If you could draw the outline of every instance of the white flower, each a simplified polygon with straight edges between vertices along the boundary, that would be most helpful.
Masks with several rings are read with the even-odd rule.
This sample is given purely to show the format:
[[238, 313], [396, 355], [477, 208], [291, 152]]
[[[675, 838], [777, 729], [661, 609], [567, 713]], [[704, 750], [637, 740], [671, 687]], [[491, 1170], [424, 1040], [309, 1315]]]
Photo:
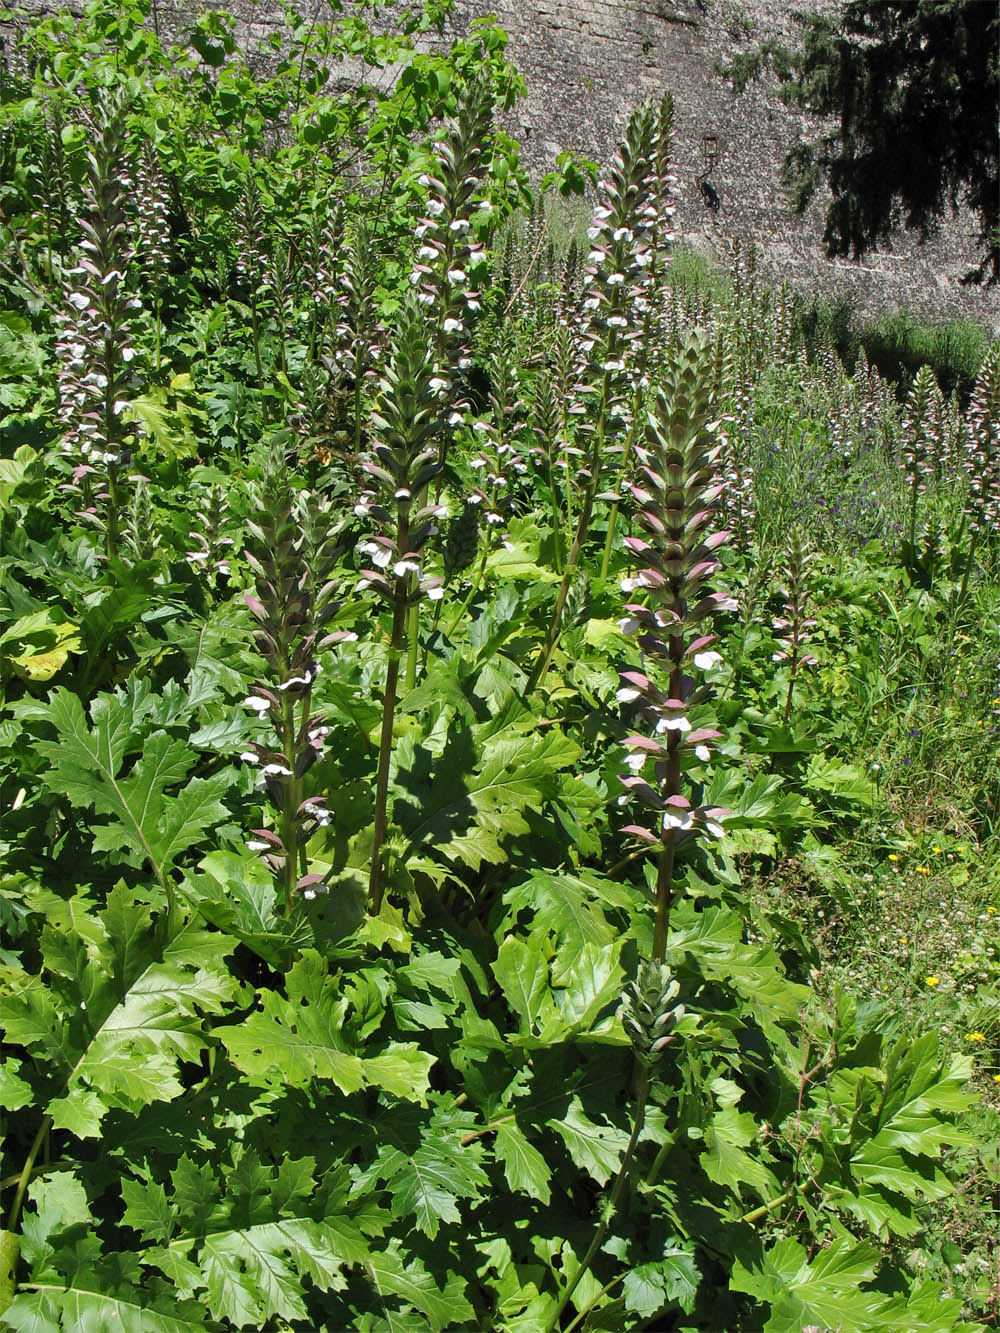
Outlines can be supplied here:
[[417, 561], [403, 559], [394, 564], [393, 571], [397, 577], [401, 577], [410, 572], [419, 573], [419, 565]]
[[256, 851], [269, 851], [274, 850], [268, 842], [257, 840], [248, 840], [246, 846], [249, 850]]
[[454, 332], [460, 332], [463, 328], [463, 322], [453, 317], [448, 317], [443, 322], [443, 331], [447, 333]]
[[683, 733], [691, 730], [691, 724], [686, 717], [682, 715], [663, 717], [657, 723], [655, 728], [656, 732], [662, 734], [663, 732], [676, 731]]
[[89, 303], [89, 299], [86, 294], [79, 292], [70, 292], [67, 298], [70, 304], [80, 311], [86, 309]]
[[262, 766], [261, 773], [265, 776], [292, 776], [292, 771], [286, 766], [280, 763], [272, 763]]
[[256, 766], [259, 762], [259, 759], [256, 753], [251, 751], [245, 751], [240, 753], [239, 757], [242, 761]]
[[427, 212], [433, 217], [441, 216], [445, 209], [445, 203], [439, 200], [429, 200], [427, 206]]
[[677, 829], [682, 830], [690, 828], [693, 822], [693, 814], [689, 811], [685, 811], [680, 814], [676, 814], [671, 811], [664, 811], [662, 819], [662, 827], [665, 829]]
[[612, 287], [622, 285], [625, 281], [625, 275], [622, 273], [611, 273], [606, 279], [606, 284]]
[[634, 772], [641, 770], [645, 763], [648, 756], [645, 752], [637, 751], [628, 755], [625, 760], [626, 765]]
[[695, 654], [693, 658], [693, 663], [696, 668], [707, 671], [713, 670], [720, 665], [723, 660], [721, 654], [715, 651], [703, 651]]
[[444, 595], [444, 588], [439, 585], [430, 588], [427, 590], [426, 595], [431, 601], [438, 601], [442, 599]]
[[270, 708], [270, 701], [259, 696], [253, 695], [246, 697], [243, 701], [243, 706], [257, 711], [259, 716], [263, 716]]
[[447, 276], [450, 281], [457, 285], [464, 284], [468, 280], [465, 271], [456, 267], [447, 272]]
[[386, 568], [392, 559], [393, 555], [392, 547], [381, 543], [370, 541], [359, 544], [358, 550], [371, 556], [373, 563], [379, 568]]
[[699, 744], [695, 748], [694, 752], [697, 758], [704, 762], [708, 762], [711, 757], [711, 753], [709, 747], [703, 744]]
[[631, 702], [640, 697], [641, 692], [638, 688], [632, 687], [622, 687], [616, 693], [616, 697], [619, 702]]

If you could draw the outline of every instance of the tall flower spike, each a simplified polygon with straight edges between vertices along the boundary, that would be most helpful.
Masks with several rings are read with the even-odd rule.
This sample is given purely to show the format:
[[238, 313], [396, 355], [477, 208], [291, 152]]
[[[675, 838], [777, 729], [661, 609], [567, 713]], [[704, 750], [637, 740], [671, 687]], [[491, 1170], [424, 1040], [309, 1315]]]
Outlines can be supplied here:
[[168, 207], [168, 187], [154, 148], [148, 140], [143, 147], [136, 179], [136, 253], [145, 289], [152, 301], [155, 327], [155, 363], [158, 369], [160, 360], [162, 298], [167, 283], [170, 260], [170, 241]]
[[651, 101], [634, 111], [622, 142], [599, 189], [599, 202], [587, 235], [592, 247], [587, 257], [579, 319], [578, 345], [580, 381], [575, 387], [579, 404], [569, 408], [569, 414], [577, 417], [576, 436], [585, 448], [585, 462], [579, 473], [582, 489], [576, 526], [547, 633], [527, 687], [528, 694], [544, 681], [558, 637], [566, 600], [589, 528], [602, 470], [610, 458], [616, 458], [618, 469], [632, 414], [635, 351], [642, 335], [641, 311], [646, 285], [645, 272], [652, 261], [651, 236], [661, 214], [651, 206], [651, 157], [657, 134], [657, 114]]
[[673, 238], [673, 194], [677, 179], [671, 170], [674, 105], [670, 94], [665, 92], [657, 111], [652, 117], [647, 167], [641, 189], [642, 205], [638, 212], [639, 225], [634, 228], [635, 257], [639, 270], [635, 284], [634, 312], [639, 318], [636, 339], [628, 357], [633, 400], [628, 433], [621, 449], [608, 450], [610, 456], [620, 455], [620, 462], [611, 493], [612, 503], [601, 570], [602, 579], [607, 578], [614, 543], [622, 490], [631, 472], [632, 454], [643, 403], [651, 372], [651, 352], [662, 345], [662, 316], [669, 251]]
[[902, 463], [910, 486], [911, 496], [909, 528], [905, 553], [905, 559], [915, 561], [918, 500], [935, 474], [935, 454], [931, 419], [932, 407], [937, 384], [931, 367], [926, 365], [920, 368], [915, 376], [907, 397], [899, 447]]
[[312, 689], [321, 669], [321, 651], [355, 636], [343, 631], [327, 631], [328, 623], [342, 604], [334, 600], [332, 519], [329, 504], [306, 495], [295, 497], [282, 456], [276, 453], [266, 466], [256, 516], [246, 523], [250, 537], [245, 556], [256, 578], [255, 592], [244, 597], [256, 624], [253, 639], [269, 667], [268, 677], [258, 683], [245, 701], [270, 734], [251, 744], [241, 757], [257, 769], [270, 802], [275, 809], [275, 828], [254, 830], [248, 845], [258, 852], [282, 886], [286, 912], [291, 912], [296, 896], [315, 897], [320, 879], [307, 871], [306, 844], [314, 831], [329, 820], [321, 793], [308, 794], [303, 780], [320, 755], [327, 729], [312, 710]]
[[[485, 274], [485, 250], [473, 215], [492, 212], [484, 193], [485, 154], [490, 141], [493, 109], [492, 98], [484, 80], [474, 82], [464, 95], [457, 117], [449, 122], [442, 137], [433, 145], [434, 168], [419, 179], [428, 192], [428, 199], [415, 231], [419, 244], [410, 279], [420, 303], [430, 311], [436, 333], [438, 391], [445, 402], [451, 397], [453, 374], [467, 367], [470, 361], [468, 345], [470, 319], [480, 308], [480, 294], [475, 283]], [[460, 404], [453, 404], [454, 413], [460, 411]]]
[[969, 478], [967, 509], [970, 525], [974, 531], [996, 528], [1000, 522], [1000, 342], [995, 342], [989, 350], [975, 380], [968, 411], [968, 439], [966, 465]]
[[619, 701], [634, 704], [647, 729], [626, 739], [629, 773], [620, 779], [627, 792], [621, 801], [636, 800], [656, 813], [653, 830], [634, 824], [625, 830], [660, 848], [653, 960], [662, 963], [667, 939], [676, 848], [701, 832], [721, 835], [720, 808], [696, 808], [683, 791], [683, 772], [692, 762], [710, 759], [709, 744], [720, 736], [714, 729], [693, 725], [687, 714], [709, 694], [705, 678], [714, 672], [722, 661], [703, 622], [736, 604], [724, 594], [708, 591], [707, 583], [720, 567], [715, 553], [728, 537], [727, 531], [712, 531], [714, 512], [722, 486], [717, 476], [721, 445], [711, 419], [711, 347], [702, 335], [692, 335], [668, 364], [664, 384], [647, 415], [644, 445], [637, 450], [641, 480], [629, 488], [638, 506], [637, 519], [646, 536], [625, 539], [640, 565], [636, 576], [622, 581], [624, 592], [643, 591], [647, 601], [627, 603], [623, 631], [633, 634], [646, 657], [662, 664], [661, 686], [654, 671], [623, 671]]
[[141, 302], [127, 291], [126, 273], [133, 254], [125, 219], [124, 200], [131, 185], [125, 160], [126, 104], [119, 98], [107, 96], [97, 110], [94, 147], [86, 154], [82, 190], [85, 214], [77, 220], [81, 236], [75, 266], [66, 272], [65, 312], [58, 322], [56, 345], [65, 452], [83, 458], [73, 477], [81, 483], [85, 507], [83, 515], [105, 530], [108, 556], [118, 550], [119, 504], [119, 471], [134, 437], [134, 427], [124, 419], [132, 392], [133, 372], [130, 365], [136, 355], [132, 324]]
[[442, 596], [442, 579], [422, 575], [421, 551], [435, 531], [441, 507], [426, 502], [427, 485], [441, 472], [435, 444], [439, 428], [440, 391], [436, 376], [433, 345], [420, 306], [409, 300], [399, 312], [389, 361], [383, 373], [371, 423], [376, 442], [364, 466], [376, 489], [361, 498], [354, 512], [375, 522], [376, 534], [357, 548], [372, 562], [361, 573], [358, 589], [371, 588], [393, 607], [376, 788], [373, 844], [369, 890], [372, 911], [379, 912], [382, 894], [382, 851], [387, 829], [388, 774], [392, 748], [392, 733], [401, 656], [406, 647], [408, 612], [426, 597], [437, 600]]
[[333, 383], [342, 383], [353, 400], [353, 432], [355, 452], [360, 454], [363, 422], [363, 389], [366, 382], [375, 379], [385, 339], [385, 329], [376, 314], [377, 267], [364, 220], [359, 220], [344, 258], [340, 280], [335, 349], [323, 357], [323, 362]]

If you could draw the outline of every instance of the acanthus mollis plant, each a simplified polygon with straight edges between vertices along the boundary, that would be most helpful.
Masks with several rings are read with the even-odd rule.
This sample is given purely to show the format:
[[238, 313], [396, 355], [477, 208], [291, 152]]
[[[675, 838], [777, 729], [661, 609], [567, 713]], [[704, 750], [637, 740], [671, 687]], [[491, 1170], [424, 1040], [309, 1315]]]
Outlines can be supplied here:
[[154, 315], [155, 345], [155, 367], [159, 369], [162, 332], [162, 302], [169, 274], [170, 255], [169, 204], [168, 185], [153, 145], [147, 141], [143, 147], [136, 176], [136, 200], [135, 245], [137, 262], [142, 275], [144, 289], [151, 301]]
[[142, 304], [127, 288], [127, 270], [133, 255], [123, 204], [131, 185], [126, 156], [126, 105], [122, 99], [108, 96], [98, 105], [94, 125], [95, 143], [86, 155], [82, 191], [85, 214], [76, 220], [81, 234], [75, 265], [66, 271], [65, 309], [58, 322], [56, 345], [64, 452], [76, 461], [72, 480], [85, 501], [82, 516], [105, 531], [107, 556], [115, 556], [119, 545], [120, 477], [136, 433], [126, 417], [135, 378], [131, 365], [137, 353], [134, 337], [135, 314]]
[[296, 497], [280, 452], [269, 460], [262, 480], [257, 515], [246, 522], [250, 538], [244, 555], [256, 578], [255, 591], [244, 596], [256, 624], [253, 640], [270, 668], [267, 678], [258, 681], [245, 703], [270, 730], [271, 735], [251, 743], [241, 757], [257, 769], [275, 814], [273, 827], [254, 830], [248, 846], [259, 853], [283, 889], [285, 911], [290, 914], [298, 896], [315, 897], [323, 877], [309, 872], [306, 847], [311, 835], [329, 819], [323, 794], [307, 791], [306, 776], [319, 757], [328, 728], [312, 706], [312, 689], [321, 669], [322, 652], [355, 636], [350, 632], [325, 628], [343, 604], [335, 600], [336, 580], [331, 577], [338, 554], [328, 505], [305, 492]]
[[964, 466], [968, 476], [968, 488], [965, 511], [971, 534], [958, 603], [964, 600], [977, 544], [983, 532], [997, 529], [1000, 524], [1000, 342], [995, 342], [988, 352], [974, 382], [967, 415]]
[[248, 297], [254, 358], [258, 381], [263, 382], [263, 367], [261, 355], [260, 324], [261, 299], [270, 297], [271, 259], [265, 231], [265, 218], [259, 189], [252, 177], [248, 177], [242, 187], [235, 217], [236, 226], [234, 276]]
[[[468, 403], [456, 392], [456, 376], [471, 368], [471, 322], [481, 308], [479, 284], [488, 278], [485, 244], [492, 227], [492, 206], [486, 195], [487, 152], [492, 136], [493, 100], [486, 80], [477, 79], [465, 90], [456, 116], [432, 147], [434, 166], [418, 178], [429, 194], [415, 232], [419, 244], [410, 277], [419, 304], [425, 310], [434, 362], [430, 383], [440, 401], [442, 420], [436, 428], [437, 476], [436, 500], [440, 499], [452, 429], [461, 424]], [[408, 641], [407, 684], [412, 687], [416, 678], [420, 622], [419, 600], [411, 604], [406, 632]], [[421, 505], [426, 504], [425, 481], [417, 498]]]
[[224, 490], [221, 486], [212, 485], [208, 489], [194, 513], [199, 525], [187, 534], [194, 548], [185, 552], [185, 559], [191, 567], [200, 573], [213, 590], [220, 579], [229, 577], [231, 573], [231, 549], [236, 541], [228, 531], [233, 521]]
[[785, 583], [778, 591], [783, 603], [783, 615], [774, 619], [773, 626], [781, 645], [771, 657], [774, 662], [788, 664], [789, 677], [783, 715], [784, 726], [788, 725], [792, 709], [794, 688], [799, 669], [816, 664], [817, 658], [808, 649], [812, 629], [816, 627], [816, 620], [810, 616], [808, 607], [812, 594], [806, 583], [808, 561], [798, 533], [793, 529], [789, 536], [787, 557], [784, 570]]
[[700, 832], [721, 835], [720, 808], [696, 808], [683, 791], [685, 768], [694, 757], [703, 762], [710, 758], [709, 743], [720, 736], [713, 728], [693, 727], [686, 714], [708, 694], [689, 672], [711, 673], [721, 660], [701, 622], [734, 604], [724, 594], [707, 591], [706, 582], [720, 566], [715, 554], [729, 533], [710, 531], [721, 486], [717, 473], [721, 444], [710, 417], [712, 370], [709, 343], [696, 333], [676, 351], [664, 368], [665, 384], [646, 413], [644, 441], [637, 451], [641, 483], [628, 487], [639, 507], [637, 516], [647, 538], [631, 537], [625, 541], [642, 565], [634, 577], [623, 580], [623, 591], [645, 591], [647, 602], [628, 604], [624, 630], [636, 633], [644, 656], [664, 665], [665, 685], [658, 685], [655, 670], [622, 672], [621, 702], [635, 703], [650, 732], [627, 737], [630, 773], [620, 779], [628, 791], [623, 800], [637, 799], [656, 813], [653, 830], [635, 824], [624, 830], [659, 848], [656, 912], [651, 958], [640, 963], [636, 979], [626, 990], [619, 1015], [637, 1058], [632, 1131], [593, 1240], [563, 1290], [544, 1331], [554, 1333], [562, 1313], [604, 1243], [628, 1183], [657, 1067], [675, 1036], [696, 1024], [679, 1001], [680, 986], [666, 960], [676, 850]]
[[377, 262], [365, 222], [362, 218], [357, 223], [342, 263], [337, 300], [338, 318], [334, 349], [324, 356], [324, 364], [330, 376], [331, 385], [343, 386], [341, 392], [351, 395], [353, 402], [353, 438], [355, 453], [360, 454], [362, 446], [363, 418], [363, 392], [365, 384], [377, 378], [379, 361], [384, 349], [386, 331], [377, 314], [376, 293], [378, 273]]
[[[486, 277], [486, 254], [484, 242], [490, 230], [492, 207], [486, 195], [486, 155], [491, 136], [493, 104], [486, 81], [477, 80], [466, 90], [456, 117], [448, 124], [445, 134], [432, 145], [434, 167], [420, 176], [419, 182], [429, 193], [415, 232], [419, 244], [410, 278], [419, 302], [428, 310], [428, 323], [434, 326], [437, 389], [445, 403], [454, 398], [454, 374], [471, 366], [469, 346], [470, 320], [481, 308], [479, 285]], [[447, 435], [441, 434], [438, 456], [443, 464]], [[461, 404], [453, 401], [451, 415], [461, 420]]]
[[640, 213], [642, 229], [636, 236], [636, 255], [641, 267], [635, 311], [641, 318], [641, 330], [635, 344], [634, 364], [631, 368], [634, 397], [629, 433], [622, 451], [619, 476], [610, 513], [601, 570], [602, 580], [608, 575], [620, 506], [621, 487], [628, 479], [637, 426], [642, 417], [643, 398], [658, 350], [664, 348], [663, 321], [669, 253], [674, 237], [674, 194], [678, 179], [672, 170], [674, 103], [670, 93], [664, 93], [654, 118], [649, 149], [649, 167], [643, 186], [644, 201]]
[[610, 451], [618, 449], [619, 462], [632, 419], [633, 375], [636, 347], [642, 336], [641, 314], [646, 290], [645, 270], [654, 262], [649, 236], [659, 213], [652, 195], [652, 156], [656, 143], [658, 115], [650, 101], [633, 113], [621, 145], [600, 188], [599, 202], [588, 234], [591, 244], [580, 305], [581, 327], [577, 346], [579, 381], [573, 390], [586, 401], [579, 413], [575, 435], [586, 451], [580, 471], [581, 496], [573, 540], [570, 546], [547, 632], [527, 686], [529, 693], [544, 681], [558, 637], [563, 613], [589, 529], [603, 469]]
[[1000, 522], [1000, 342], [992, 344], [975, 379], [968, 410], [968, 440], [965, 464], [969, 479], [968, 511], [970, 524], [974, 531], [997, 527]]
[[382, 493], [365, 492], [355, 509], [358, 516], [372, 519], [381, 530], [357, 548], [372, 564], [362, 569], [358, 589], [373, 589], [392, 609], [375, 799], [374, 827], [369, 888], [370, 909], [377, 914], [382, 901], [383, 851], [388, 825], [388, 783], [401, 656], [406, 651], [409, 613], [424, 599], [439, 600], [443, 594], [442, 579], [422, 572], [422, 549], [436, 530], [442, 507], [426, 501], [428, 484], [441, 472], [435, 444], [440, 426], [440, 389], [437, 379], [433, 340], [418, 304], [410, 299], [399, 312], [389, 358], [370, 420], [375, 442], [363, 467]]
[[904, 561], [914, 567], [918, 564], [917, 543], [917, 525], [919, 497], [926, 492], [928, 484], [934, 479], [939, 465], [936, 440], [933, 430], [932, 415], [935, 393], [940, 393], [932, 369], [926, 365], [919, 369], [908, 392], [900, 434], [899, 445], [900, 458], [910, 487], [910, 515], [907, 535], [904, 544]]
[[644, 444], [638, 448], [639, 482], [630, 487], [644, 537], [628, 537], [625, 543], [642, 566], [634, 577], [623, 580], [623, 591], [643, 591], [647, 601], [628, 603], [622, 629], [635, 634], [644, 657], [661, 668], [623, 671], [619, 700], [635, 704], [648, 730], [627, 737], [629, 773], [620, 779], [627, 792], [622, 801], [636, 800], [655, 813], [653, 828], [633, 824], [624, 830], [659, 848], [653, 960], [663, 962], [669, 925], [677, 849], [702, 832], [720, 836], [722, 809], [697, 807], [684, 792], [684, 771], [693, 761], [710, 759], [709, 743], [720, 736], [715, 729], [692, 725], [688, 713], [708, 697], [707, 677], [722, 661], [703, 622], [736, 606], [725, 593], [709, 591], [707, 584], [720, 567], [715, 553], [729, 537], [728, 531], [712, 531], [716, 505], [723, 487], [718, 471], [721, 446], [711, 415], [711, 352], [705, 337], [694, 334], [675, 354], [647, 417]]

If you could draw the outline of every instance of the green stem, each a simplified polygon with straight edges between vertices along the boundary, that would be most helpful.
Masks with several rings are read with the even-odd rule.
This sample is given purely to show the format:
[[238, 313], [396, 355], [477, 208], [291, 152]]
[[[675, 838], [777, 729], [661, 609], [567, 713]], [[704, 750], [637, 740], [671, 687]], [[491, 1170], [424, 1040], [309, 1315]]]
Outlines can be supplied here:
[[969, 549], [962, 581], [954, 607], [954, 616], [957, 617], [966, 597], [968, 582], [973, 564], [975, 550], [977, 545], [979, 534], [979, 527], [973, 530], [970, 542]]
[[251, 294], [251, 324], [255, 363], [259, 386], [263, 389], [263, 370], [261, 356], [256, 292]]
[[479, 567], [470, 587], [468, 594], [463, 600], [458, 613], [450, 626], [446, 631], [446, 636], [450, 639], [466, 614], [470, 605], [481, 585], [484, 577], [488, 558], [488, 550], [484, 550]]
[[580, 1262], [572, 1278], [564, 1289], [554, 1312], [545, 1326], [544, 1333], [552, 1333], [558, 1324], [561, 1315], [583, 1277], [588, 1270], [607, 1235], [623, 1193], [644, 1121], [650, 1086], [649, 1070], [643, 1065], [638, 1082], [635, 1116], [632, 1132], [609, 1198], [604, 1218], [598, 1228], [584, 1257]]
[[[284, 763], [293, 776], [285, 778], [283, 793], [283, 806], [280, 814], [281, 838], [285, 851], [282, 878], [284, 882], [285, 914], [291, 914], [294, 904], [294, 889], [298, 875], [298, 834], [296, 814], [300, 800], [299, 793], [300, 784], [294, 776], [296, 761], [296, 743], [295, 701], [286, 695], [282, 702], [282, 735]], [[308, 692], [306, 698], [308, 708]]]
[[407, 645], [407, 652], [406, 671], [404, 685], [407, 692], [415, 687], [416, 682], [419, 640], [420, 602], [416, 601], [408, 610], [406, 631]]
[[664, 844], [659, 857], [657, 880], [657, 909], [652, 952], [654, 962], [663, 964], [665, 957], [673, 892], [673, 879], [676, 851], [674, 832], [671, 830], [669, 841]]
[[786, 1192], [765, 1204], [745, 1214], [741, 1219], [742, 1223], [752, 1224], [761, 1220], [791, 1200], [794, 1196], [794, 1191], [786, 1191]]
[[600, 1299], [620, 1283], [624, 1281], [625, 1274], [620, 1274], [602, 1286], [590, 1303], [576, 1315], [567, 1327], [564, 1333], [570, 1333], [580, 1325], [587, 1316], [596, 1306]]
[[369, 885], [370, 910], [376, 916], [380, 911], [382, 899], [382, 848], [386, 836], [389, 769], [392, 751], [394, 717], [398, 684], [400, 660], [405, 642], [408, 576], [397, 579], [389, 657], [387, 669], [376, 786], [373, 841]]
[[916, 561], [916, 529], [918, 494], [917, 476], [914, 474], [911, 487], [912, 492], [911, 503], [909, 533], [909, 559], [915, 567]]
[[558, 493], [554, 470], [550, 463], [548, 469], [548, 475], [552, 513], [554, 558], [556, 573], [563, 575], [562, 538]]
[[19, 1178], [14, 1198], [7, 1216], [6, 1229], [13, 1232], [17, 1229], [24, 1197], [34, 1166], [35, 1161], [52, 1123], [51, 1117], [46, 1115], [43, 1119], [32, 1143]]
[[106, 553], [109, 560], [116, 556], [118, 548], [118, 506], [117, 465], [112, 463], [108, 465], [107, 479], [108, 483], [108, 495], [106, 529]]

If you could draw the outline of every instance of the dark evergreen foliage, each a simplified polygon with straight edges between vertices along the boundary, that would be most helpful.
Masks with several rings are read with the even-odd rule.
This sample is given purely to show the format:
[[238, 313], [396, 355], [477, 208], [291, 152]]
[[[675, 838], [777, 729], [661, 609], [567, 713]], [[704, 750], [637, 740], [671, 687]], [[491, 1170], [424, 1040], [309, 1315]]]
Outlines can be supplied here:
[[767, 65], [777, 75], [785, 98], [813, 113], [836, 121], [827, 134], [809, 143], [801, 143], [789, 154], [785, 171], [800, 209], [806, 206], [825, 177], [834, 195], [827, 212], [824, 236], [830, 254], [859, 256], [887, 239], [900, 224], [926, 238], [948, 212], [965, 203], [979, 219], [982, 261], [966, 278], [970, 281], [1000, 281], [1000, 153], [998, 149], [997, 112], [1000, 88], [1000, 8], [983, 0], [845, 0], [834, 14], [799, 16], [804, 44], [794, 53], [771, 43], [737, 60], [725, 72], [740, 90]]

